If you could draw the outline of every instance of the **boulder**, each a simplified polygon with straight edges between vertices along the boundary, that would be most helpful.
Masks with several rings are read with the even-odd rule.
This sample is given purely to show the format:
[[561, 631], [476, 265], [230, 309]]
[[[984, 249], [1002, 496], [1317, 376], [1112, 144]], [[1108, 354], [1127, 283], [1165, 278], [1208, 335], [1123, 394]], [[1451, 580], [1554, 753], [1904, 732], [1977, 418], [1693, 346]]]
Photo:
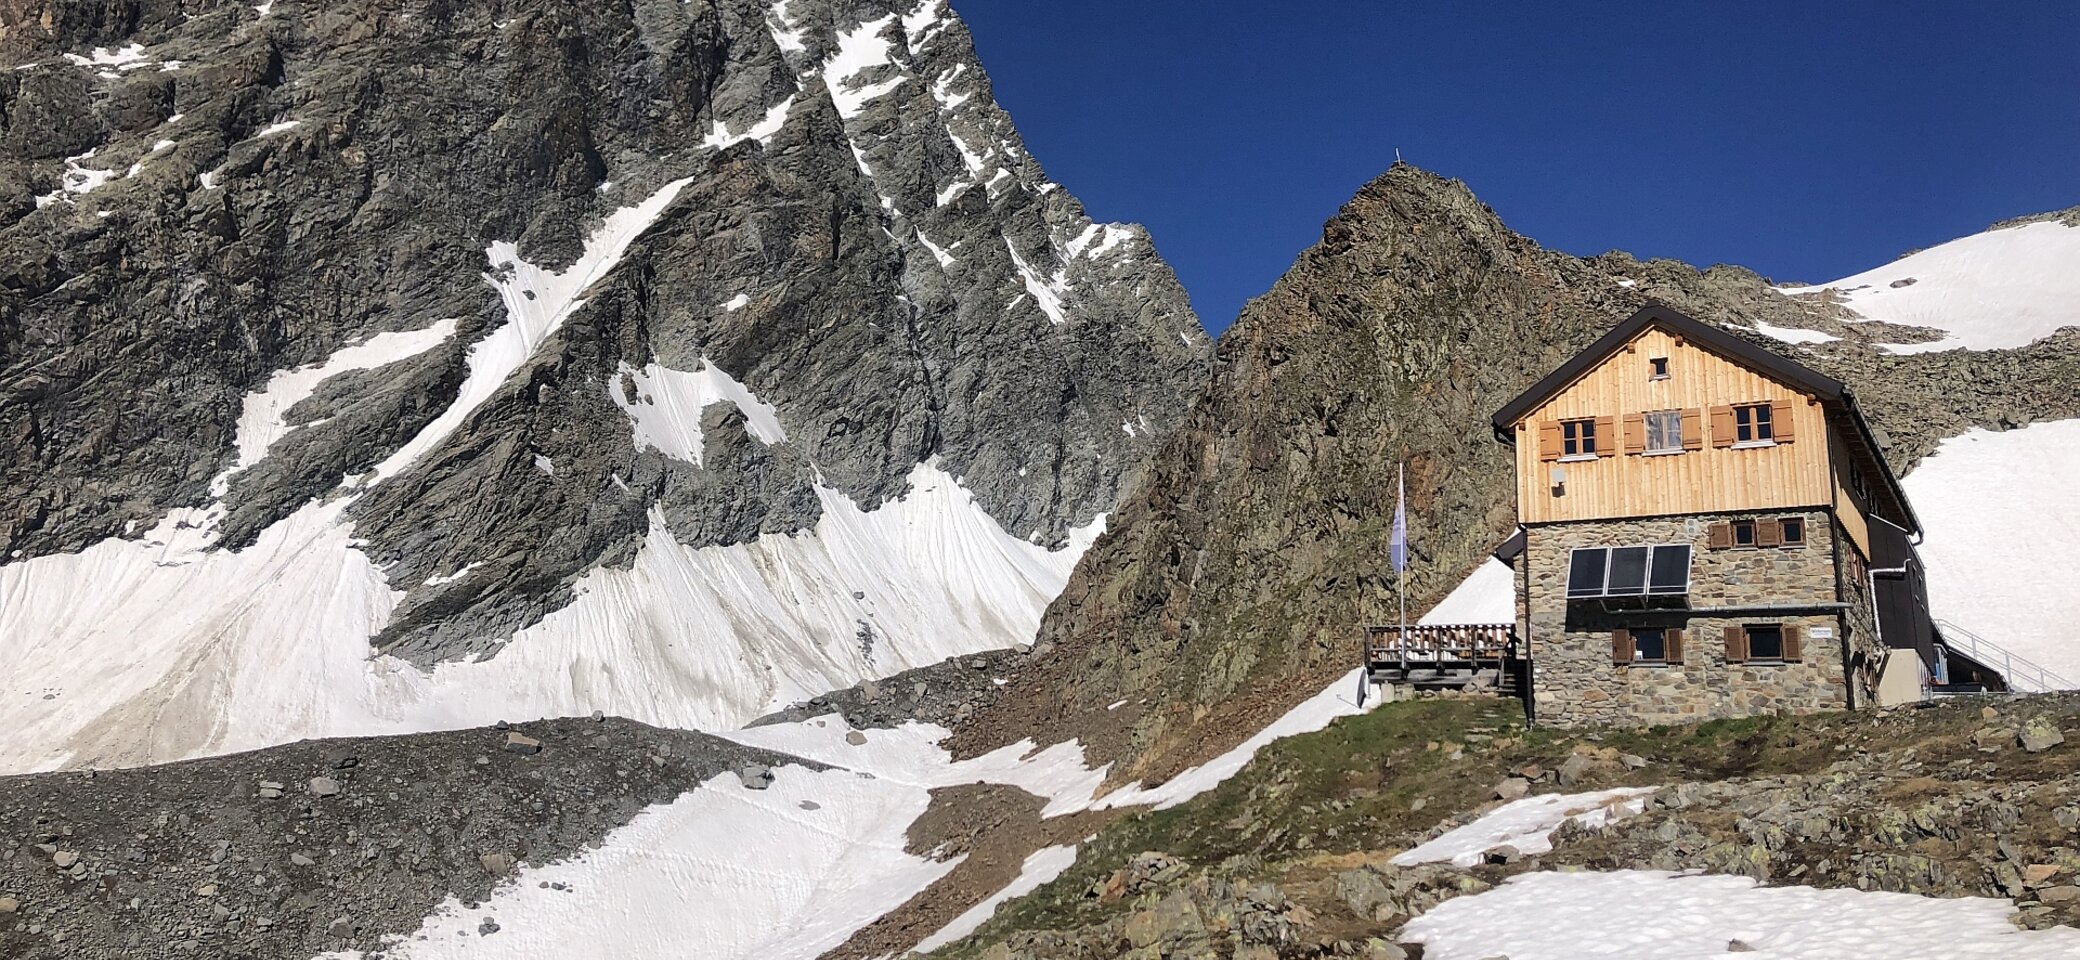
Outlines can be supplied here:
[[2065, 739], [2057, 726], [2045, 719], [2039, 718], [2028, 721], [2022, 728], [2018, 735], [2018, 742], [2027, 753], [2038, 753], [2048, 750], [2063, 743]]
[[314, 777], [309, 781], [308, 788], [310, 794], [317, 797], [330, 797], [339, 794], [342, 788], [339, 782], [329, 777]]
[[852, 730], [846, 734], [845, 739], [848, 744], [855, 746], [866, 745], [868, 737], [861, 731], [857, 730]]
[[542, 742], [536, 739], [515, 731], [511, 731], [506, 734], [504, 749], [508, 752], [525, 755], [531, 755], [539, 753], [542, 749]]
[[1520, 777], [1512, 777], [1504, 780], [1494, 787], [1493, 792], [1495, 798], [1505, 801], [1513, 801], [1522, 798], [1528, 794], [1530, 787], [1530, 781]]
[[774, 775], [770, 769], [765, 766], [756, 764], [748, 764], [738, 769], [737, 774], [742, 784], [746, 789], [757, 790], [763, 790], [768, 788], [774, 780]]

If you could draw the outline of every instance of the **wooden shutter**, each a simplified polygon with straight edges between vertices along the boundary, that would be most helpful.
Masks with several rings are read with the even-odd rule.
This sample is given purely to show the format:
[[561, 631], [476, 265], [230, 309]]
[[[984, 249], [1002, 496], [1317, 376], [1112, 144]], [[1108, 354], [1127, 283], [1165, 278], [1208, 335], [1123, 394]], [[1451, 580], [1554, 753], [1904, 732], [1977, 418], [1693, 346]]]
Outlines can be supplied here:
[[1665, 661], [1670, 664], [1680, 664], [1683, 660], [1683, 649], [1685, 634], [1684, 630], [1671, 628], [1665, 631]]
[[1634, 652], [1634, 644], [1630, 629], [1619, 628], [1612, 631], [1612, 658], [1615, 665], [1628, 665], [1633, 662]]
[[1710, 429], [1712, 446], [1721, 448], [1733, 446], [1736, 436], [1734, 409], [1729, 405], [1718, 405], [1710, 408]]
[[1740, 663], [1747, 661], [1747, 641], [1744, 628], [1738, 625], [1729, 625], [1724, 628], [1724, 639], [1726, 660], [1730, 663]]
[[1647, 442], [1644, 414], [1624, 414], [1623, 421], [1624, 437], [1623, 435], [1624, 452], [1629, 455], [1644, 454]]
[[1799, 662], [1802, 658], [1802, 630], [1801, 626], [1788, 624], [1781, 627], [1783, 654], [1783, 659], [1787, 662]]
[[1556, 421], [1543, 421], [1538, 424], [1538, 446], [1540, 461], [1551, 461], [1559, 459], [1563, 454], [1563, 441], [1561, 424]]
[[1781, 401], [1772, 401], [1771, 406], [1772, 437], [1778, 443], [1790, 443], [1794, 441], [1793, 404]]
[[1709, 528], [1709, 546], [1714, 549], [1725, 549], [1732, 547], [1732, 539], [1731, 524], [1727, 522], [1712, 523]]
[[1692, 408], [1681, 411], [1681, 435], [1682, 447], [1685, 451], [1702, 449], [1705, 441], [1704, 420], [1704, 410]]
[[1772, 517], [1756, 520], [1756, 538], [1757, 546], [1764, 547], [1780, 547], [1782, 543], [1780, 522]]
[[1616, 420], [1613, 416], [1595, 417], [1596, 456], [1601, 457], [1611, 457], [1617, 454], [1618, 439], [1616, 435]]

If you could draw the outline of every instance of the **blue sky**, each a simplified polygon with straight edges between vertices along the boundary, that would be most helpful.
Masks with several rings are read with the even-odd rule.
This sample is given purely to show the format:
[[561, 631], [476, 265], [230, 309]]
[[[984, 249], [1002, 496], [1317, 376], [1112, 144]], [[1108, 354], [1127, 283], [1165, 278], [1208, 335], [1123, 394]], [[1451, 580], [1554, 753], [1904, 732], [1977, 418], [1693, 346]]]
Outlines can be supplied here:
[[1583, 255], [1614, 248], [1697, 263], [1738, 262], [1781, 280], [1832, 280], [2014, 215], [2080, 205], [2080, 2], [1950, 3], [1284, 3], [1160, 0], [953, 0], [972, 31], [999, 98], [1050, 175], [1084, 200], [1095, 218], [1147, 223], [1211, 330], [1224, 329], [1247, 299], [1265, 292], [1354, 190], [1390, 165], [1397, 147], [1410, 162], [1465, 181], [1515, 229], [1551, 247]]

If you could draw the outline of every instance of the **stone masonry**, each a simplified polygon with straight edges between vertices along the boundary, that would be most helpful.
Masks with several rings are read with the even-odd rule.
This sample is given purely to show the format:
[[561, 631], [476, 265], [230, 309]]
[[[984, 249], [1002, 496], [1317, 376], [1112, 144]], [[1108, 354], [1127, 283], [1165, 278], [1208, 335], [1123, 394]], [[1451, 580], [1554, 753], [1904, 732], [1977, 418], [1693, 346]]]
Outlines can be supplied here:
[[[1837, 606], [1845, 599], [1835, 557], [1836, 527], [1827, 511], [1778, 511], [1572, 522], [1530, 526], [1518, 581], [1528, 602], [1523, 625], [1532, 662], [1534, 706], [1538, 723], [1566, 727], [1600, 724], [1662, 724], [1780, 712], [1806, 712], [1851, 706], [1850, 685], [1844, 681], [1848, 649], [1876, 643], [1869, 615], [1847, 616]], [[1692, 586], [1687, 609], [1606, 610], [1600, 600], [1569, 604], [1565, 597], [1570, 552], [1575, 547], [1674, 544], [1692, 545]], [[1797, 625], [1803, 629], [1803, 651], [1797, 662], [1728, 662], [1723, 628], [1733, 625]], [[1711, 548], [1708, 531], [1715, 521], [1803, 516], [1809, 541], [1802, 546]], [[1612, 656], [1612, 631], [1655, 627], [1685, 630], [1682, 662], [1619, 665]], [[1853, 705], [1868, 703], [1868, 682], [1858, 682]], [[1764, 611], [1759, 607], [1805, 607]]]

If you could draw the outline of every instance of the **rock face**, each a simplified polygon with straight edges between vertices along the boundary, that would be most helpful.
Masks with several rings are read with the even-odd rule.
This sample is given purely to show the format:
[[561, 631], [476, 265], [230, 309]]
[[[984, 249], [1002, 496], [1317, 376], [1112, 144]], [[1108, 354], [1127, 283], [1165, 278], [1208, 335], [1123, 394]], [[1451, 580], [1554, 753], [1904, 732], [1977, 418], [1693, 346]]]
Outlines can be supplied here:
[[[1900, 470], [1963, 429], [2080, 414], [2080, 331], [2068, 329], [2024, 349], [1893, 355], [1851, 339], [1800, 348], [1759, 334], [1755, 325], [1810, 326], [1817, 306], [1782, 295], [1750, 270], [1641, 261], [1617, 252], [1586, 260], [1547, 250], [1512, 232], [1462, 184], [1399, 164], [1359, 192], [1271, 291], [1249, 305], [1220, 341], [1215, 371], [1190, 413], [1050, 610], [1035, 649], [1055, 651], [1032, 662], [962, 736], [963, 749], [978, 751], [1036, 733], [1044, 739], [1078, 739], [1115, 765], [1114, 779], [1160, 778], [1227, 748], [1354, 666], [1360, 625], [1394, 619], [1396, 581], [1388, 560], [1396, 460], [1405, 460], [1412, 536], [1407, 588], [1411, 616], [1441, 597], [1506, 537], [1514, 523], [1512, 464], [1487, 424], [1490, 414], [1652, 297], [1852, 383]], [[1131, 723], [1119, 722], [1105, 707], [1131, 695], [1153, 700]]]
[[[363, 640], [418, 666], [499, 655], [505, 641], [571, 603], [580, 577], [635, 566], [642, 553], [765, 545], [761, 561], [826, 522], [851, 522], [939, 483], [989, 536], [1061, 551], [1110, 508], [1201, 381], [1208, 346], [1176, 281], [1139, 227], [1093, 223], [1024, 149], [976, 60], [966, 29], [942, 2], [556, 2], [513, 13], [495, 4], [189, 5], [155, 1], [109, 9], [30, 0], [10, 11], [0, 44], [0, 432], [15, 453], [0, 469], [0, 558], [26, 596], [63, 592], [54, 563], [79, 550], [106, 573], [113, 541], [156, 554], [110, 586], [146, 595], [153, 569], [220, 562], [228, 550], [312, 552], [330, 529], [380, 573], [380, 591], [350, 602]], [[810, 572], [774, 592], [830, 595], [816, 622], [770, 627], [812, 647], [760, 665], [799, 682], [759, 682], [729, 715], [943, 657], [905, 654], [919, 621], [958, 622], [966, 650], [1019, 641], [1057, 584], [1007, 587], [1016, 604], [925, 599], [948, 610], [892, 624], [858, 588]], [[709, 623], [689, 644], [745, 644], [741, 610], [767, 603], [762, 587], [713, 609], [628, 616]], [[84, 613], [76, 597], [14, 614], [8, 632], [41, 634]], [[280, 589], [284, 571], [243, 571], [237, 591]], [[643, 603], [672, 590], [667, 574], [640, 573]], [[961, 593], [924, 573], [915, 594]], [[741, 574], [680, 574], [679, 581], [731, 582]], [[320, 566], [354, 578], [350, 557]]]

